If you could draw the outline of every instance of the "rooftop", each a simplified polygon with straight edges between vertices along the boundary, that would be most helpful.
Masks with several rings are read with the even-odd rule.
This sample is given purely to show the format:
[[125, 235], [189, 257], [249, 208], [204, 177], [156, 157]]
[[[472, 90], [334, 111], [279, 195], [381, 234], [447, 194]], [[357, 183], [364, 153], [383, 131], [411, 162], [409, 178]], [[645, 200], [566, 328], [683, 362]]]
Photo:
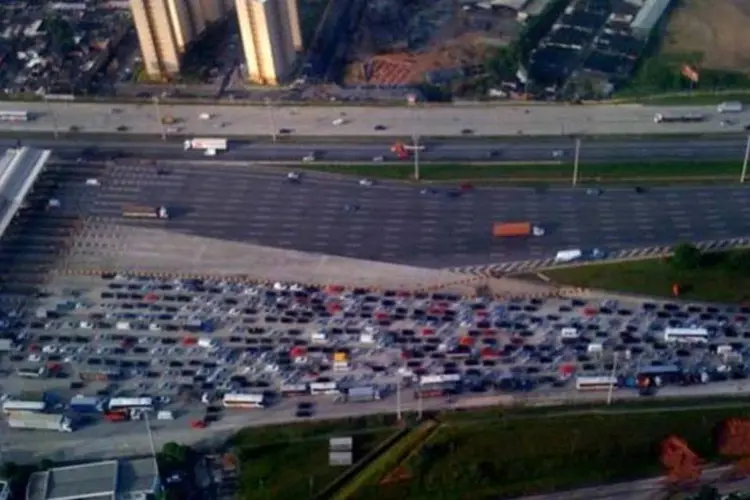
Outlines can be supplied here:
[[27, 487], [27, 500], [111, 500], [125, 498], [140, 493], [154, 493], [158, 488], [158, 478], [154, 460], [150, 458], [130, 460], [126, 459], [105, 461], [50, 469], [32, 474]]

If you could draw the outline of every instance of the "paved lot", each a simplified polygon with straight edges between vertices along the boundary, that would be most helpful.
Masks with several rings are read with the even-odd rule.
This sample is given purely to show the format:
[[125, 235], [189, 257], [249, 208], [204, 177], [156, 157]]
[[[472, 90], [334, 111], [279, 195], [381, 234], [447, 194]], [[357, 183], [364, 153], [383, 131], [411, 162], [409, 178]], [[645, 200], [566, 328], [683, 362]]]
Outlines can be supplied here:
[[[676, 242], [740, 237], [750, 234], [750, 190], [742, 187], [717, 187], [654, 189], [642, 195], [630, 190], [608, 190], [601, 196], [589, 196], [583, 190], [556, 189], [541, 193], [531, 189], [481, 188], [452, 197], [444, 190], [422, 195], [419, 188], [395, 183], [384, 183], [369, 187], [359, 186], [356, 179], [309, 174], [298, 184], [286, 182], [283, 171], [259, 168], [169, 166], [169, 174], [159, 175], [156, 166], [124, 164], [101, 171], [101, 188], [85, 187], [82, 181], [60, 195], [64, 206], [79, 209], [96, 223], [126, 225], [162, 231], [323, 254], [433, 268], [553, 257], [560, 250], [573, 248], [614, 250], [672, 244]], [[528, 220], [547, 229], [545, 237], [516, 240], [493, 239], [490, 232], [493, 221]], [[120, 217], [123, 206], [133, 203], [170, 207], [175, 215], [171, 221], [124, 221]], [[126, 235], [112, 238], [112, 244], [126, 251]], [[345, 205], [360, 207], [357, 212], [345, 212]]]
[[[494, 107], [480, 106], [427, 108], [423, 109], [342, 107], [296, 107], [273, 108], [246, 106], [173, 106], [161, 105], [159, 113], [179, 120], [174, 133], [202, 136], [234, 136], [270, 135], [284, 128], [293, 135], [310, 136], [334, 135], [347, 136], [410, 136], [417, 134], [424, 136], [458, 136], [468, 129], [475, 135], [503, 135], [516, 137], [520, 135], [623, 134], [730, 132], [741, 132], [745, 123], [750, 119], [750, 111], [732, 115], [733, 124], [721, 127], [722, 118], [712, 106], [700, 107], [668, 108], [669, 113], [701, 112], [708, 118], [704, 123], [682, 124], [655, 124], [653, 115], [663, 109], [635, 105]], [[117, 105], [74, 103], [6, 103], [1, 109], [13, 110], [26, 109], [37, 117], [25, 124], [1, 123], [0, 130], [26, 130], [51, 131], [54, 127], [53, 115], [61, 132], [76, 126], [80, 132], [116, 132], [119, 127], [127, 127], [122, 133], [159, 134], [161, 130], [155, 105]], [[214, 119], [200, 120], [200, 113], [213, 113]], [[334, 127], [333, 121], [341, 117], [348, 123]], [[374, 130], [380, 124], [384, 130]]]

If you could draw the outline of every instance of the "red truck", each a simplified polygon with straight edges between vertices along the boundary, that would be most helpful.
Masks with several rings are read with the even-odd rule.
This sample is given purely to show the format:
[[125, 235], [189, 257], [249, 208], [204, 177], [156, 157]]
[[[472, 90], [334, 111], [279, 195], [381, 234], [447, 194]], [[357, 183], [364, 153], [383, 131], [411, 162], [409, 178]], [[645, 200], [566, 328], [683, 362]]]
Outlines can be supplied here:
[[540, 227], [536, 226], [529, 222], [497, 222], [493, 224], [492, 233], [494, 237], [516, 237], [539, 236], [544, 236], [544, 230]]
[[129, 418], [129, 414], [127, 410], [115, 410], [111, 411], [108, 411], [103, 414], [105, 420], [111, 422], [118, 422], [127, 421]]

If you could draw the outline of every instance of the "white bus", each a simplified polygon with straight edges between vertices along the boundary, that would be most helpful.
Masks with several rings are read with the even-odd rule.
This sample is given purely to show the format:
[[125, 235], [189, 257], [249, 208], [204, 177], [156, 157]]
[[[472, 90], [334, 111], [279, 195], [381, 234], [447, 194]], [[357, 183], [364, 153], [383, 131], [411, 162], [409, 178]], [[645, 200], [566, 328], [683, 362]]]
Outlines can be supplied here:
[[594, 391], [601, 390], [606, 391], [612, 389], [617, 388], [618, 382], [617, 377], [597, 376], [580, 376], [576, 378], [576, 389], [580, 391]]
[[420, 377], [419, 384], [422, 386], [436, 384], [459, 383], [461, 380], [461, 376], [458, 374], [444, 374], [440, 375], [427, 375]]
[[338, 384], [335, 382], [320, 382], [316, 383], [310, 383], [310, 392], [312, 395], [329, 394], [339, 394]]
[[8, 400], [3, 403], [2, 408], [3, 413], [7, 415], [8, 414], [21, 411], [26, 412], [43, 412], [47, 407], [46, 402], [41, 401]]
[[664, 341], [667, 342], [690, 343], [707, 343], [709, 339], [709, 334], [706, 328], [666, 328], [664, 332]]
[[26, 122], [30, 120], [28, 111], [24, 110], [4, 110], [0, 112], [0, 121], [13, 122]]
[[223, 406], [227, 408], [265, 408], [265, 396], [261, 393], [245, 394], [247, 393], [229, 393], [224, 395], [223, 400]]
[[126, 409], [152, 409], [154, 405], [153, 398], [149, 397], [144, 397], [140, 398], [111, 398], [108, 405], [109, 410]]

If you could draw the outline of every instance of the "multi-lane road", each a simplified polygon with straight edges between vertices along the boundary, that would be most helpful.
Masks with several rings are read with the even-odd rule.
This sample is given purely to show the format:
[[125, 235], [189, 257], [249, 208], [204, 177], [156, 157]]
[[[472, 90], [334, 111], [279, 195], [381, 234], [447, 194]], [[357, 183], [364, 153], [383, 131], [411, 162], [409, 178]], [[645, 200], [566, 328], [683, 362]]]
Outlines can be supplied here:
[[[287, 183], [286, 172], [271, 167], [214, 165], [209, 169], [178, 163], [160, 172], [160, 166], [123, 163], [102, 171], [101, 187], [91, 192], [87, 203], [79, 205], [84, 215], [115, 221], [119, 220], [123, 207], [132, 203], [172, 207], [173, 219], [155, 224], [165, 231], [292, 250], [433, 268], [454, 267], [554, 257], [557, 251], [573, 248], [611, 251], [672, 244], [676, 242], [735, 238], [750, 235], [750, 190], [743, 187], [688, 187], [673, 189], [652, 189], [642, 195], [630, 189], [610, 189], [600, 196], [589, 196], [584, 190], [562, 189], [480, 188], [454, 196], [446, 188], [425, 193], [418, 187], [391, 181], [361, 187], [356, 179], [316, 173], [305, 174], [299, 183]], [[509, 241], [491, 237], [491, 226], [494, 221], [528, 220], [547, 229], [545, 237]], [[135, 221], [132, 225], [154, 228], [154, 221]], [[70, 164], [71, 173], [78, 167]]]
[[[664, 108], [632, 105], [561, 106], [557, 105], [491, 106], [390, 107], [350, 107], [344, 106], [314, 107], [232, 106], [101, 104], [62, 102], [38, 103], [5, 103], [0, 110], [29, 110], [32, 120], [24, 123], [1, 122], [0, 131], [58, 131], [80, 133], [159, 134], [162, 130], [160, 118], [170, 117], [175, 123], [169, 126], [169, 134], [211, 136], [270, 136], [284, 131], [285, 135], [314, 137], [327, 136], [391, 136], [410, 137], [414, 135], [440, 137], [470, 135], [479, 136], [529, 136], [639, 134], [742, 132], [750, 119], [750, 111], [728, 115], [719, 114], [713, 106]], [[655, 123], [654, 115], [661, 112], [667, 114], [701, 113], [706, 119], [698, 123]]]
[[[396, 159], [390, 151], [391, 144], [385, 140], [381, 143], [366, 142], [328, 143], [283, 143], [276, 144], [237, 140], [229, 143], [229, 149], [214, 158], [205, 158], [200, 151], [184, 151], [182, 141], [171, 140], [166, 142], [142, 142], [82, 139], [26, 139], [21, 141], [23, 145], [53, 149], [59, 155], [77, 156], [84, 150], [104, 154], [124, 154], [146, 158], [239, 161], [280, 162], [298, 162], [311, 152], [316, 152], [320, 162], [372, 162], [373, 158], [380, 156], [392, 161]], [[663, 139], [634, 138], [627, 140], [581, 140], [580, 159], [583, 166], [587, 162], [624, 162], [678, 160], [737, 160], [739, 170], [745, 152], [746, 138], [736, 136], [710, 139]], [[575, 145], [573, 139], [562, 137], [553, 139], [519, 140], [514, 139], [456, 142], [445, 142], [437, 139], [425, 142], [426, 150], [420, 154], [421, 160], [429, 162], [462, 161], [525, 162], [548, 161], [572, 161]], [[17, 140], [0, 139], [0, 148], [16, 147]], [[563, 153], [562, 158], [552, 156], [557, 150]]]

